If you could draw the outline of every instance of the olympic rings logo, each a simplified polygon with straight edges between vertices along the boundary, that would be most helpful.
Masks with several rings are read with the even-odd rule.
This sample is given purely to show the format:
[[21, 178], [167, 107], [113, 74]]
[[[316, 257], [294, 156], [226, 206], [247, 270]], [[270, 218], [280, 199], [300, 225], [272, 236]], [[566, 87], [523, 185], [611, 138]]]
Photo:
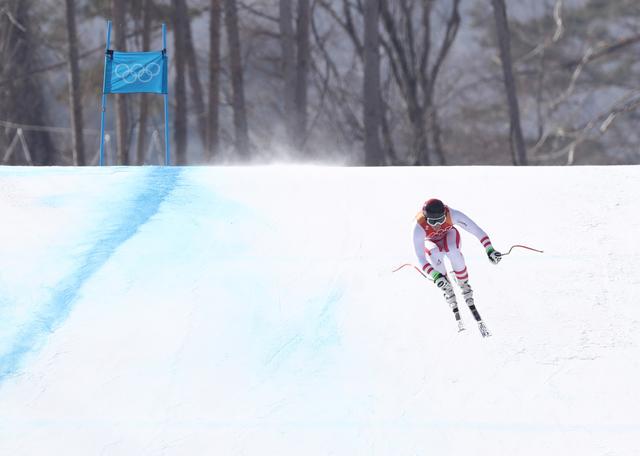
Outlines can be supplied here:
[[123, 80], [125, 84], [132, 84], [136, 82], [147, 83], [160, 73], [161, 69], [160, 65], [154, 62], [144, 65], [137, 63], [130, 66], [125, 63], [120, 63], [116, 65], [114, 73], [119, 78]]

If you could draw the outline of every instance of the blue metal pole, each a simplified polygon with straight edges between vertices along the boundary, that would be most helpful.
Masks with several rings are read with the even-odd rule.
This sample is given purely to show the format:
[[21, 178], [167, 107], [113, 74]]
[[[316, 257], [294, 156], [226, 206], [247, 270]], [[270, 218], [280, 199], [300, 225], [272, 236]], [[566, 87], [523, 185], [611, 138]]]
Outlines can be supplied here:
[[111, 21], [107, 21], [106, 43], [103, 82], [102, 102], [101, 113], [101, 133], [100, 152], [99, 165], [103, 167], [104, 161], [104, 135], [105, 123], [106, 101], [106, 96], [105, 92], [106, 88], [107, 68], [107, 61], [108, 57], [107, 52], [109, 49], [110, 44], [111, 28]]
[[[169, 114], [168, 91], [168, 73], [167, 76], [167, 85], [166, 92], [164, 95], [164, 103], [165, 125], [165, 165], [169, 166], [171, 162], [170, 159], [170, 153], [169, 130]], [[162, 34], [163, 48], [167, 61], [167, 74], [169, 69], [168, 58], [168, 54], [166, 51], [166, 26], [163, 22], [162, 27]]]

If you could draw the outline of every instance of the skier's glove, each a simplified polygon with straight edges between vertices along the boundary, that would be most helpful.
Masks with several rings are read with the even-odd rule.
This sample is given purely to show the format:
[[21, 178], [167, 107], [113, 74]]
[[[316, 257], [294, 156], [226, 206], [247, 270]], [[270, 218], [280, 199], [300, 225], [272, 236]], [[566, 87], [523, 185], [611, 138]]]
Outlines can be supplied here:
[[497, 251], [492, 247], [491, 246], [486, 249], [486, 251], [489, 259], [493, 264], [497, 264], [501, 261], [502, 257], [502, 254], [498, 251]]
[[440, 289], [446, 292], [448, 292], [452, 290], [452, 286], [447, 277], [438, 272], [434, 272], [432, 276], [433, 279], [436, 286]]

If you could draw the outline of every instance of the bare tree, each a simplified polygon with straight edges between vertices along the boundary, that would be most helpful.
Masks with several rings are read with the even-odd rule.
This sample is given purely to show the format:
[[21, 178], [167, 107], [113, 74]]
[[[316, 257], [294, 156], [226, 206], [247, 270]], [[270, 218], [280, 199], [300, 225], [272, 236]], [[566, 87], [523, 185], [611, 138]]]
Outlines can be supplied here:
[[[0, 120], [12, 122], [16, 124], [41, 127], [47, 125], [46, 114], [46, 103], [42, 85], [33, 70], [38, 68], [37, 44], [40, 38], [36, 35], [37, 27], [33, 26], [34, 20], [33, 16], [34, 4], [33, 0], [5, 0], [0, 7], [0, 80], [5, 81], [0, 87]], [[34, 129], [24, 130], [24, 138], [32, 153], [23, 160], [14, 153], [10, 158], [9, 164], [22, 164], [51, 165], [56, 152], [54, 144], [48, 132], [38, 128], [39, 132]], [[2, 129], [0, 134], [5, 144], [14, 140], [16, 136], [4, 137], [10, 133], [16, 134], [17, 130], [11, 129]]]
[[[116, 94], [116, 123], [117, 145], [117, 163], [120, 165], [129, 165], [128, 137], [129, 133], [128, 128], [127, 102], [124, 94]], [[112, 0], [112, 10], [114, 30], [114, 46], [117, 51], [126, 51], [126, 19], [125, 4], [124, 0]]]
[[196, 51], [193, 42], [191, 26], [191, 20], [185, 7], [185, 40], [185, 46], [187, 63], [188, 69], [189, 81], [192, 92], [192, 100], [194, 104], [196, 114], [198, 130], [202, 143], [206, 143], [207, 127], [207, 110], [205, 107], [205, 101], [199, 75], [197, 57]]
[[245, 104], [244, 81], [241, 53], [241, 49], [237, 9], [236, 0], [225, 0], [225, 19], [228, 38], [231, 72], [231, 76], [233, 91], [233, 114], [235, 134], [235, 140], [236, 152], [240, 158], [249, 158], [249, 142], [247, 117]]
[[294, 143], [296, 124], [295, 99], [296, 95], [296, 77], [295, 54], [294, 33], [292, 21], [292, 0], [279, 0], [279, 16], [280, 38], [282, 57], [282, 69], [283, 73], [282, 84], [282, 97], [284, 104], [284, 122], [288, 145], [291, 147]]
[[504, 0], [492, 0], [496, 27], [496, 32], [502, 66], [507, 98], [510, 121], [510, 145], [512, 153], [513, 165], [527, 165], [526, 151], [521, 127], [516, 85], [513, 73], [511, 54], [510, 35], [507, 18], [506, 7]]
[[295, 31], [293, 25], [293, 0], [279, 0], [279, 20], [283, 75], [282, 84], [284, 107], [284, 123], [289, 146], [299, 150], [303, 147], [306, 138], [307, 110], [307, 81], [310, 57], [310, 6], [308, 0], [298, 0], [296, 26]]
[[221, 40], [221, 0], [211, 0], [210, 7], [210, 20], [209, 29], [210, 47], [209, 70], [209, 100], [207, 126], [207, 140], [206, 145], [210, 161], [218, 153], [219, 145], [219, 108], [220, 100], [219, 87], [221, 64], [220, 66]]
[[184, 76], [186, 67], [185, 57], [186, 33], [185, 23], [187, 14], [185, 0], [172, 0], [173, 14], [174, 38], [175, 71], [174, 90], [175, 96], [174, 131], [174, 135], [176, 154], [176, 164], [183, 165], [187, 163], [187, 108], [186, 85]]
[[67, 29], [68, 51], [69, 66], [68, 70], [69, 90], [69, 96], [71, 111], [72, 141], [72, 146], [73, 164], [83, 166], [85, 163], [84, 140], [83, 135], [83, 119], [80, 88], [80, 76], [78, 60], [78, 44], [76, 28], [75, 5], [75, 0], [65, 0]]
[[[388, 0], [381, 0], [381, 11], [386, 37], [381, 41], [389, 62], [392, 73], [407, 106], [407, 112], [413, 135], [411, 154], [415, 159], [415, 164], [430, 165], [434, 160], [438, 164], [444, 164], [445, 160], [439, 137], [440, 130], [434, 98], [436, 82], [443, 64], [457, 35], [460, 23], [459, 5], [461, 0], [452, 0], [442, 39], [437, 49], [432, 42], [433, 33], [431, 20], [434, 4], [432, 0], [423, 2], [421, 15], [416, 14], [415, 5], [407, 0], [401, 0], [398, 5], [398, 21], [395, 17]], [[414, 29], [414, 17], [420, 17], [420, 35]], [[434, 56], [433, 63], [428, 65]], [[429, 131], [432, 137], [429, 142]]]
[[[336, 128], [340, 131], [347, 150], [353, 149], [356, 143], [366, 139], [365, 125], [361, 125], [357, 110], [363, 108], [363, 86], [361, 83], [358, 97], [353, 97], [356, 93], [349, 83], [352, 78], [351, 74], [357, 69], [354, 65], [343, 77], [344, 65], [340, 65], [332, 56], [336, 54], [326, 48], [331, 38], [337, 35], [332, 24], [321, 37], [316, 20], [311, 20], [312, 28], [315, 44], [326, 63], [327, 68], [323, 92], [323, 97], [330, 101], [325, 109], [334, 129]], [[357, 19], [354, 15], [352, 2], [342, 1], [342, 14], [335, 10], [331, 1], [319, 0], [317, 4], [327, 12], [346, 33], [352, 44], [360, 64], [365, 65], [365, 53], [363, 41], [360, 37], [356, 27]], [[388, 105], [384, 98], [390, 84], [387, 76], [387, 82], [384, 86], [380, 86], [379, 101], [381, 134], [384, 139], [384, 147], [381, 152], [383, 162], [387, 162], [387, 156], [393, 164], [403, 164], [396, 155], [392, 137], [392, 126], [388, 120], [386, 113], [390, 111]], [[365, 14], [364, 10], [356, 9], [357, 13]], [[378, 27], [378, 39], [381, 44], [380, 31]], [[329, 87], [330, 80], [337, 81]], [[382, 57], [378, 51], [379, 59], [382, 63]], [[357, 8], [363, 3], [359, 1]], [[343, 41], [340, 36], [339, 42]], [[354, 109], [350, 106], [355, 104]], [[332, 110], [337, 109], [337, 113]]]
[[[385, 150], [392, 162], [398, 163], [398, 158], [392, 140], [392, 126], [386, 117], [393, 110], [403, 110], [408, 121], [410, 130], [408, 152], [408, 162], [415, 165], [445, 164], [445, 158], [440, 135], [440, 129], [435, 100], [435, 87], [443, 65], [455, 40], [460, 25], [459, 0], [446, 1], [449, 10], [443, 13], [435, 10], [433, 0], [418, 2], [407, 0], [392, 1], [380, 0], [380, 14], [384, 33], [380, 33], [379, 38], [383, 51], [385, 68], [389, 68], [393, 82], [403, 100], [402, 108], [394, 100], [381, 99], [381, 128], [385, 143]], [[359, 34], [355, 13], [363, 14], [362, 3], [342, 0], [343, 11], [341, 15], [333, 7], [333, 3], [326, 0], [319, 0], [320, 4], [343, 29], [351, 40], [357, 54], [364, 63], [364, 46]], [[444, 19], [439, 44], [434, 38], [436, 34], [432, 25], [431, 15], [440, 14]]]
[[365, 157], [365, 166], [375, 166], [384, 164], [380, 142], [381, 109], [380, 96], [379, 16], [379, 0], [365, 0], [364, 13], [364, 74], [363, 103], [365, 135], [364, 139]]
[[[145, 161], [145, 150], [149, 109], [149, 95], [145, 93], [139, 94], [140, 102], [139, 120], [138, 125], [137, 150], [137, 165], [144, 165]], [[151, 45], [151, 14], [152, 0], [142, 0], [142, 49], [148, 51]]]
[[310, 48], [310, 19], [311, 13], [309, 0], [299, 0], [298, 5], [297, 28], [296, 32], [297, 58], [296, 72], [295, 99], [296, 123], [294, 140], [297, 148], [301, 149], [305, 143], [307, 126], [308, 80], [309, 63], [311, 59]]

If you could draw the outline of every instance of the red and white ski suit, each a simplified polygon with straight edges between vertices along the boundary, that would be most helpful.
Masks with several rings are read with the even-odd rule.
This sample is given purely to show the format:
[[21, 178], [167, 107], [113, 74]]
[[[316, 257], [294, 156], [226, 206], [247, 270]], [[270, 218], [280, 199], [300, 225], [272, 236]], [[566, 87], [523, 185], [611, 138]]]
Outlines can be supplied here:
[[414, 249], [422, 270], [431, 275], [434, 270], [445, 276], [446, 268], [444, 262], [444, 256], [448, 256], [457, 279], [461, 281], [469, 279], [464, 257], [460, 249], [460, 233], [455, 226], [459, 226], [476, 237], [486, 249], [492, 245], [488, 235], [472, 220], [461, 212], [449, 207], [445, 207], [446, 218], [444, 223], [435, 227], [428, 224], [422, 212], [416, 214], [416, 221], [413, 232]]

